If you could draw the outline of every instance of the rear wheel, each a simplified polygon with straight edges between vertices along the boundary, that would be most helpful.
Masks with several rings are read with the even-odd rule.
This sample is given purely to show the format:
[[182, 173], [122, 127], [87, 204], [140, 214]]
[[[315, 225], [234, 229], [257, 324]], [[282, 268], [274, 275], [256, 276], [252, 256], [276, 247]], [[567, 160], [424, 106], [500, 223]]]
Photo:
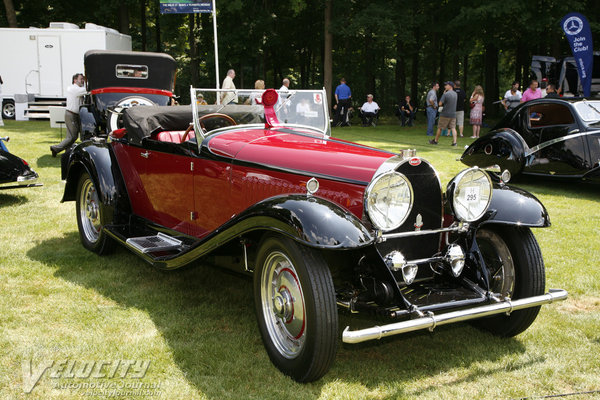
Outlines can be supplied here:
[[[514, 299], [519, 299], [543, 294], [545, 289], [545, 273], [543, 260], [537, 241], [529, 228], [506, 227], [482, 228], [477, 232], [476, 239], [486, 265], [490, 273], [490, 288], [492, 292]], [[532, 324], [540, 310], [539, 306], [512, 312], [509, 316], [502, 315], [486, 318], [475, 321], [476, 325], [497, 335], [509, 337], [514, 336], [524, 331]]]
[[269, 236], [263, 240], [258, 253], [254, 279], [255, 302], [258, 324], [266, 350], [272, 362], [285, 374], [300, 382], [309, 382], [319, 379], [328, 371], [335, 356], [337, 343], [338, 319], [334, 288], [329, 269], [320, 254], [316, 251], [298, 244], [291, 239], [277, 236]]
[[78, 227], [81, 241], [84, 247], [99, 254], [106, 254], [114, 249], [114, 242], [106, 233], [103, 228], [107, 222], [104, 207], [100, 201], [99, 194], [94, 183], [87, 172], [81, 175], [78, 184], [76, 202], [76, 211]]

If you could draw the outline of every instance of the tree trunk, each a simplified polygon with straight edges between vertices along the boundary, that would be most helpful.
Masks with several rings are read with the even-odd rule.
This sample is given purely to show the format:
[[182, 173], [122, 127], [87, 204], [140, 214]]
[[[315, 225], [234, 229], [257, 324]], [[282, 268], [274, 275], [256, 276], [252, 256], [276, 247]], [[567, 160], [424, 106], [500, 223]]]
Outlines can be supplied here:
[[438, 61], [437, 63], [439, 51], [438, 44], [438, 34], [434, 32], [432, 35], [430, 51], [431, 51], [431, 68], [432, 68], [430, 76], [432, 80], [436, 80], [438, 63]]
[[147, 28], [146, 17], [146, 0], [140, 0], [140, 8], [141, 30], [141, 43], [142, 51], [146, 51], [147, 47], [147, 39], [146, 32]]
[[160, 7], [158, 3], [157, 5], [155, 17], [156, 37], [156, 52], [161, 52], [162, 50], [161, 36], [160, 27]]
[[446, 59], [445, 61], [446, 56], [447, 44], [446, 38], [442, 38], [440, 42], [440, 46], [439, 71], [439, 79], [440, 87], [444, 87], [442, 83], [449, 80], [445, 75], [446, 74], [445, 69]]
[[375, 58], [373, 53], [374, 41], [373, 37], [371, 32], [367, 32], [364, 42], [364, 48], [365, 60], [369, 60], [364, 63], [365, 69], [366, 87], [367, 93], [375, 95], [375, 85], [374, 66], [374, 62]]
[[329, 105], [333, 105], [332, 98], [332, 35], [330, 31], [331, 27], [332, 0], [326, 0], [324, 18], [324, 43], [323, 66], [323, 74], [324, 78], [323, 85], [326, 91], [327, 99]]
[[119, 31], [123, 34], [129, 35], [130, 31], [129, 30], [129, 12], [128, 8], [127, 3], [123, 2], [122, 1], [119, 7], [119, 14], [118, 18], [119, 22]]
[[4, 5], [5, 5], [7, 21], [10, 28], [17, 28], [17, 21], [16, 14], [13, 2], [13, 0], [4, 0]]
[[[418, 97], [419, 69], [419, 55], [420, 44], [419, 40], [420, 36], [420, 32], [418, 28], [415, 30], [415, 34], [416, 42], [412, 54], [411, 79], [411, 97], [415, 103], [419, 101]], [[429, 86], [429, 83], [426, 84]]]
[[195, 34], [195, 14], [191, 13], [188, 15], [189, 19], [189, 39], [188, 37], [189, 43], [190, 71], [190, 80], [193, 87], [198, 87], [198, 60], [196, 51]]
[[498, 109], [497, 105], [493, 103], [499, 99], [498, 74], [498, 50], [494, 43], [488, 43], [485, 47], [485, 100], [486, 114], [491, 117], [498, 115]]
[[[468, 96], [470, 96], [470, 92], [468, 86], [468, 55], [464, 55], [463, 62], [463, 78], [462, 87], [466, 94]], [[468, 101], [468, 97], [467, 97], [467, 98]]]
[[402, 41], [398, 36], [396, 39], [396, 57], [395, 80], [396, 85], [395, 98], [395, 102], [401, 102], [405, 95], [406, 81], [406, 74], [404, 54], [404, 49]]
[[459, 48], [459, 37], [455, 35], [454, 42], [454, 48], [453, 63], [452, 61], [453, 67], [453, 80], [459, 80], [460, 78], [460, 66], [458, 50]]

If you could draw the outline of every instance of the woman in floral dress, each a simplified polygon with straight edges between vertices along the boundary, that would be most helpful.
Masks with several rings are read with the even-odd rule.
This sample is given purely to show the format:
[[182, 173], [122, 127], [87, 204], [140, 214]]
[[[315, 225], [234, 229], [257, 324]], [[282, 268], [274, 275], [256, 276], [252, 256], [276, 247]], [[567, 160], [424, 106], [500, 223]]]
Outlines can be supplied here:
[[484, 95], [483, 88], [478, 84], [471, 95], [470, 102], [472, 106], [470, 114], [470, 123], [473, 128], [473, 136], [470, 138], [478, 138], [480, 134], [480, 130], [482, 123], [483, 109]]

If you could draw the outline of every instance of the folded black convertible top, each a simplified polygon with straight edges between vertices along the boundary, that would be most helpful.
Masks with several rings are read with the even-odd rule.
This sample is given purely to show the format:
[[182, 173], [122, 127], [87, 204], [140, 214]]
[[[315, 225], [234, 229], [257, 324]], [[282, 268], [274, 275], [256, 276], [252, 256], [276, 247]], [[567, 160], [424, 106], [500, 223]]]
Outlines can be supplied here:
[[[179, 131], [186, 130], [190, 123], [193, 122], [192, 106], [137, 106], [123, 110], [123, 122], [127, 132], [127, 138], [130, 143], [141, 145], [144, 138], [158, 133], [164, 131]], [[262, 106], [252, 105], [207, 105], [198, 107], [199, 116], [217, 112], [230, 116], [239, 124], [259, 123], [264, 122], [264, 111]]]

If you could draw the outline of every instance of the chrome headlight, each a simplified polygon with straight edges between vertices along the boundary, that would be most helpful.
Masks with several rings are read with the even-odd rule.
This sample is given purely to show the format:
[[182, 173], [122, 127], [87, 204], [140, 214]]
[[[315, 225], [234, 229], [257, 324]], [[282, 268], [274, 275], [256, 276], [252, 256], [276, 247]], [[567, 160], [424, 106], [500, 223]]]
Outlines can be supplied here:
[[462, 221], [469, 222], [475, 221], [482, 217], [489, 207], [492, 195], [492, 182], [488, 174], [484, 171], [476, 167], [464, 170], [460, 173], [452, 180], [448, 186], [448, 193], [452, 201], [452, 207], [457, 218]]
[[365, 209], [371, 221], [376, 228], [385, 231], [389, 231], [397, 228], [404, 223], [410, 212], [413, 204], [413, 192], [411, 184], [403, 174], [396, 172], [388, 172], [378, 177], [371, 182], [367, 188], [365, 195]]

